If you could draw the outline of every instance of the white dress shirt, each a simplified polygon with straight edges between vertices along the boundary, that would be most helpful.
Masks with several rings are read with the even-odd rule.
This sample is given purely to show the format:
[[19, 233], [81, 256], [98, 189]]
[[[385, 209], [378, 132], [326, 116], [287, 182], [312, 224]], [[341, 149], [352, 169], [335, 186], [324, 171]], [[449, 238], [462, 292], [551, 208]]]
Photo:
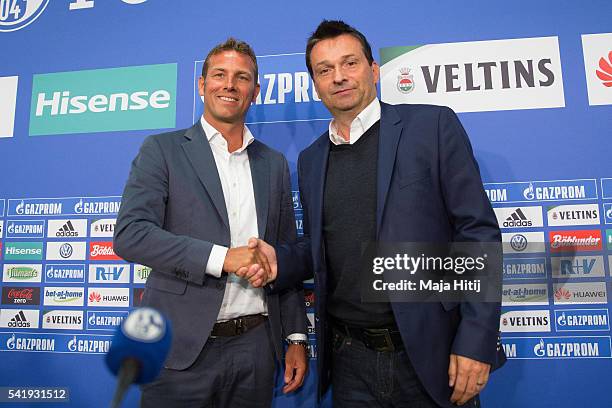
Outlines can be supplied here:
[[363, 109], [351, 123], [350, 130], [349, 141], [346, 141], [338, 132], [335, 120], [332, 120], [329, 125], [329, 138], [334, 145], [347, 144], [353, 144], [375, 123], [380, 120], [381, 114], [381, 109], [379, 100], [376, 97], [367, 107]]
[[[254, 138], [248, 128], [244, 127], [242, 147], [229, 154], [227, 142], [220, 132], [207, 122], [202, 115], [201, 123], [211, 148], [220, 179], [229, 220], [231, 247], [246, 246], [250, 237], [258, 237], [257, 217], [251, 172], [247, 150], [248, 145], [253, 142]], [[262, 288], [253, 288], [248, 281], [233, 274], [228, 274], [223, 301], [216, 321], [224, 321], [245, 315], [258, 314], [267, 314], [266, 297]], [[223, 265], [228, 248], [214, 244], [207, 263], [205, 272], [216, 277], [221, 277]]]

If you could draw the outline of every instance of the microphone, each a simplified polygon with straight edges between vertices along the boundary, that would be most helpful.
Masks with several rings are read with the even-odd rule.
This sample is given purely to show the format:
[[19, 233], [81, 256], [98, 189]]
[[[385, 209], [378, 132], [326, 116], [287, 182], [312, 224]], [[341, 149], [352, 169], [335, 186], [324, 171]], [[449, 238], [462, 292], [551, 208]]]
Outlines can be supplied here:
[[117, 377], [117, 385], [111, 405], [112, 408], [117, 408], [131, 383], [141, 384], [153, 381], [161, 369], [169, 351], [172, 337], [170, 324], [159, 311], [151, 308], [143, 307], [132, 311], [117, 329], [113, 338], [111, 346], [105, 357], [106, 364], [110, 370]]

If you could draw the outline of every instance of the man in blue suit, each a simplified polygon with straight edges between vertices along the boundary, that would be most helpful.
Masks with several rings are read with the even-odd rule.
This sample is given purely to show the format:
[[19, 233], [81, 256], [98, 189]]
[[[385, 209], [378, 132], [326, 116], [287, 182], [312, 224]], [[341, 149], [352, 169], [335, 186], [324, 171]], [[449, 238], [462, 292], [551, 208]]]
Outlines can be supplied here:
[[[450, 407], [455, 405], [479, 406], [478, 394], [486, 385], [490, 372], [505, 362], [499, 339], [500, 303], [448, 302], [411, 303], [363, 302], [361, 298], [360, 266], [361, 244], [367, 242], [501, 242], [501, 236], [494, 213], [486, 196], [468, 137], [454, 112], [446, 107], [419, 105], [388, 105], [377, 100], [378, 65], [373, 59], [371, 49], [363, 34], [341, 21], [323, 21], [310, 38], [306, 50], [306, 62], [319, 96], [333, 116], [329, 130], [301, 153], [298, 162], [299, 187], [304, 217], [304, 237], [296, 244], [271, 247], [261, 240], [250, 242], [268, 254], [276, 280], [268, 286], [273, 292], [314, 276], [316, 292], [316, 326], [318, 347], [319, 399], [331, 382], [334, 407]], [[260, 276], [242, 269], [239, 273], [247, 275], [256, 285], [262, 283]]]
[[[114, 251], [127, 260], [151, 266], [152, 270], [146, 284], [142, 305], [158, 309], [169, 318], [173, 331], [173, 341], [164, 369], [156, 381], [143, 387], [142, 407], [270, 407], [273, 395], [275, 362], [285, 357], [285, 392], [292, 392], [302, 385], [307, 366], [306, 318], [301, 284], [294, 285], [277, 294], [269, 294], [260, 288], [255, 288], [234, 273], [242, 266], [270, 269], [260, 251], [246, 247], [248, 237], [257, 236], [275, 244], [290, 243], [296, 239], [288, 166], [284, 156], [256, 140], [244, 123], [247, 111], [259, 92], [256, 57], [248, 44], [231, 38], [209, 51], [198, 85], [204, 101], [204, 115], [190, 128], [152, 136], [146, 139], [133, 163], [123, 196], [114, 236]], [[291, 343], [283, 354], [283, 338]]]

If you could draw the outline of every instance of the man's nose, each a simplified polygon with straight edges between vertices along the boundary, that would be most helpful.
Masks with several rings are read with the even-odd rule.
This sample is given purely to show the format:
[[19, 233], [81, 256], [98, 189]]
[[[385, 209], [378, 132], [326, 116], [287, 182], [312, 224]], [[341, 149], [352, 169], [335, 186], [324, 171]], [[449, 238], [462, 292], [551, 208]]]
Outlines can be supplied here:
[[334, 69], [333, 74], [333, 79], [334, 83], [338, 83], [338, 84], [343, 82], [346, 80], [346, 76], [342, 67], [338, 67], [337, 69]]
[[227, 75], [226, 80], [225, 88], [228, 90], [234, 90], [235, 88], [235, 77], [232, 75]]

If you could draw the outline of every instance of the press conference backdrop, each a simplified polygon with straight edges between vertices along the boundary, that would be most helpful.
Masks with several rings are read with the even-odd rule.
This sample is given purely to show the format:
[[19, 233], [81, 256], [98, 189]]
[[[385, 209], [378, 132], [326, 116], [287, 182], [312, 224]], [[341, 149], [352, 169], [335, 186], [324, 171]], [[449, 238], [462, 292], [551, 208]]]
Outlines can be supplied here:
[[[608, 379], [612, 377], [610, 313], [612, 246], [612, 170], [610, 164], [612, 125], [612, 5], [609, 1], [419, 2], [378, 1], [224, 2], [137, 0], [0, 0], [0, 235], [1, 239], [0, 386], [57, 388], [46, 395], [69, 397], [69, 401], [45, 406], [103, 407], [108, 404], [115, 381], [103, 366], [103, 353], [108, 350], [112, 331], [139, 302], [150, 268], [121, 261], [112, 251], [112, 233], [130, 163], [143, 139], [150, 134], [190, 126], [203, 111], [196, 84], [205, 53], [231, 34], [252, 43], [259, 57], [261, 93], [247, 117], [254, 136], [284, 153], [291, 164], [294, 187], [297, 154], [326, 129], [330, 115], [319, 100], [305, 68], [303, 50], [307, 36], [323, 18], [343, 18], [367, 34], [381, 67], [381, 100], [391, 103], [427, 103], [447, 105], [457, 111], [471, 138], [486, 188], [507, 243], [504, 264], [503, 315], [500, 322], [508, 364], [493, 376], [481, 399], [487, 407], [611, 407]], [[275, 407], [313, 406], [315, 375], [313, 362], [305, 387], [294, 396], [284, 397], [277, 386]], [[313, 307], [316, 301], [309, 283], [305, 300], [311, 324], [309, 335], [314, 342]], [[299, 193], [293, 192], [298, 229], [302, 230]], [[126, 405], [136, 406], [139, 391], [132, 389]], [[31, 405], [2, 401], [12, 407]]]

